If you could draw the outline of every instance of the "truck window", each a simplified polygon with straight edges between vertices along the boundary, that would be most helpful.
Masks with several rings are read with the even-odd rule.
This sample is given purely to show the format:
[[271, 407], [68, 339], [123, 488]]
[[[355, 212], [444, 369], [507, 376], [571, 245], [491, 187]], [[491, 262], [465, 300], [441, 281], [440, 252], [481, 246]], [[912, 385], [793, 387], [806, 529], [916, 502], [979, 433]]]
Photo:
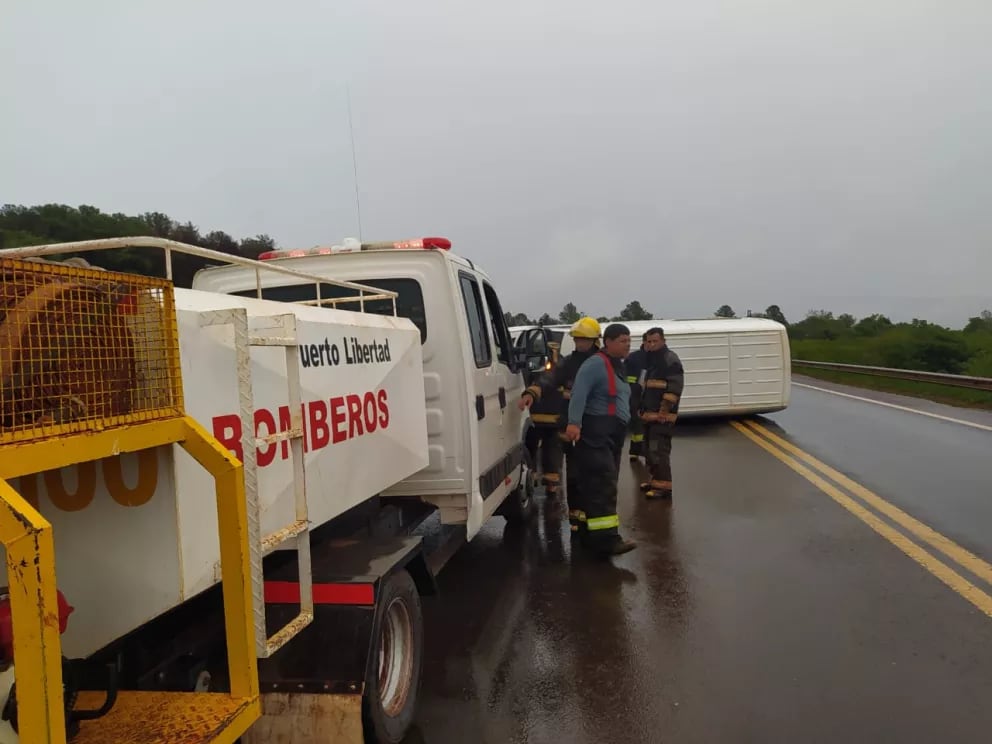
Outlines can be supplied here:
[[490, 284], [484, 282], [483, 284], [492, 327], [493, 337], [497, 347], [497, 359], [513, 369], [514, 365], [512, 361], [512, 352], [513, 344], [497, 294]]
[[[426, 310], [421, 285], [417, 280], [409, 278], [378, 278], [376, 279], [356, 279], [350, 281], [397, 293], [396, 304], [396, 314], [412, 321], [420, 331], [422, 345], [426, 341], [427, 335]], [[307, 283], [263, 288], [262, 295], [264, 299], [286, 302], [297, 302], [316, 299], [315, 285]], [[320, 287], [320, 299], [331, 299], [356, 296], [356, 291], [334, 285], [322, 283]], [[392, 302], [388, 300], [374, 300], [365, 302], [364, 312], [393, 316]], [[362, 308], [358, 301], [338, 304], [339, 309], [358, 311]], [[256, 288], [231, 293], [238, 296], [257, 297]]]
[[472, 275], [465, 273], [460, 273], [460, 283], [476, 365], [480, 368], [490, 367], [492, 360], [490, 342], [486, 331], [483, 308], [477, 282]]

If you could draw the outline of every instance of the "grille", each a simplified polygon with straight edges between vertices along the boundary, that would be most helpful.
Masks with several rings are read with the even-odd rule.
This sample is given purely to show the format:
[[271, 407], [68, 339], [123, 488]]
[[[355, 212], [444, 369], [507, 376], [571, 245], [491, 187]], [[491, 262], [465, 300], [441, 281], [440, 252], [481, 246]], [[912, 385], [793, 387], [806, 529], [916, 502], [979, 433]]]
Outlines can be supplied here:
[[0, 262], [0, 444], [44, 439], [182, 415], [183, 407], [173, 287], [167, 280], [101, 270], [75, 258], [64, 262], [2, 258]]

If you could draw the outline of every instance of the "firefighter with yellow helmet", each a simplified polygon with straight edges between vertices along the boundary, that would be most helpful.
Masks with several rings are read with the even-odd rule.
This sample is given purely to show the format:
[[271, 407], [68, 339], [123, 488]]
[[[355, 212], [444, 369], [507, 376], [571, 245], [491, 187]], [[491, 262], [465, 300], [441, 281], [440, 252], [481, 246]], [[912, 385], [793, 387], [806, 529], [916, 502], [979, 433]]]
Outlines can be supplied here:
[[571, 530], [574, 534], [585, 526], [586, 516], [582, 503], [578, 476], [579, 470], [573, 458], [575, 447], [565, 436], [568, 419], [568, 408], [572, 387], [579, 369], [585, 361], [598, 352], [601, 330], [599, 322], [591, 317], [582, 317], [571, 326], [569, 334], [574, 339], [575, 351], [557, 362], [552, 370], [540, 376], [522, 394], [519, 404], [521, 410], [530, 407], [540, 400], [553, 399], [557, 407], [554, 422], [563, 451], [566, 474], [566, 492]]

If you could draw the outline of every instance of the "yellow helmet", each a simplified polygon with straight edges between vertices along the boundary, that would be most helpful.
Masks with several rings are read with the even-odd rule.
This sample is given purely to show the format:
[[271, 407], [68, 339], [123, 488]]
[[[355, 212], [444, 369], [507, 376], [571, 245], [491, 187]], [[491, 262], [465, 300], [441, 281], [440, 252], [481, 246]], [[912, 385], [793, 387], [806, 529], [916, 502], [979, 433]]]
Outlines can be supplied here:
[[581, 338], [598, 339], [601, 334], [600, 325], [596, 319], [587, 316], [580, 319], [571, 326], [570, 335], [576, 338]]

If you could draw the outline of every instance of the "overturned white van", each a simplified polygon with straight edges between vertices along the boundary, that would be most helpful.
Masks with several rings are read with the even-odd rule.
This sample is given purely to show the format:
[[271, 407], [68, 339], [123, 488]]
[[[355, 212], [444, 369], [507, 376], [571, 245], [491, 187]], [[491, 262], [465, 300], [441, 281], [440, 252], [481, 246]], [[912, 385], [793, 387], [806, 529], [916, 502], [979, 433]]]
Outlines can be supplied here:
[[[703, 319], [633, 321], [624, 323], [632, 332], [632, 350], [639, 348], [641, 336], [651, 327], [663, 328], [668, 344], [681, 358], [685, 371], [685, 387], [679, 410], [680, 417], [744, 415], [784, 410], [790, 402], [791, 380], [790, 346], [786, 326], [772, 320], [761, 318], [707, 318]], [[573, 352], [574, 346], [566, 325], [549, 326], [520, 326], [510, 329], [517, 349], [526, 349], [529, 357], [535, 357], [531, 369], [538, 369], [540, 355], [549, 355], [548, 342], [559, 342], [563, 356]]]

